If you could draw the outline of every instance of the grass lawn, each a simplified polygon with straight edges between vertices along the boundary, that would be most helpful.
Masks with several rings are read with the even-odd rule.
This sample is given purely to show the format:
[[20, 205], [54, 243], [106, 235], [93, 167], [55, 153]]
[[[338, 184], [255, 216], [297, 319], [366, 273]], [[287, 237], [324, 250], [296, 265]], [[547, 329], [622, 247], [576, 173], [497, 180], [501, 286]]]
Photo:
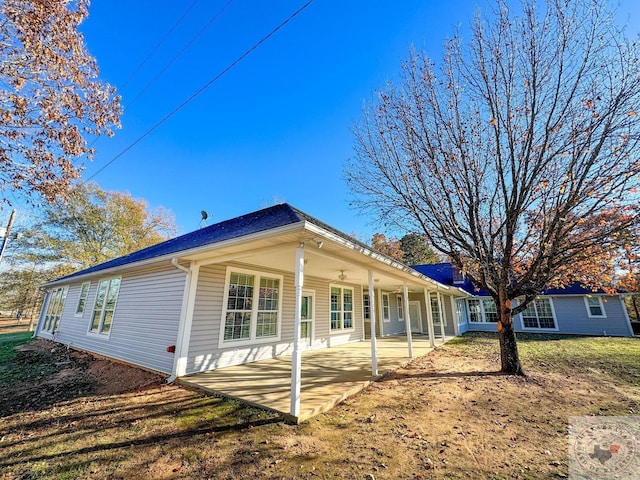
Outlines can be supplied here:
[[159, 376], [38, 341], [29, 343], [16, 353], [7, 353], [6, 347], [29, 338], [0, 336], [0, 474], [1, 479], [149, 478], [276, 479], [318, 478], [377, 479], [535, 479], [566, 478], [568, 474], [568, 417], [579, 415], [640, 415], [640, 339], [628, 339], [521, 335], [518, 343], [527, 378], [499, 375], [499, 350], [495, 335], [476, 334], [460, 337], [376, 383], [329, 412], [298, 426], [286, 425], [274, 414], [165, 384]]

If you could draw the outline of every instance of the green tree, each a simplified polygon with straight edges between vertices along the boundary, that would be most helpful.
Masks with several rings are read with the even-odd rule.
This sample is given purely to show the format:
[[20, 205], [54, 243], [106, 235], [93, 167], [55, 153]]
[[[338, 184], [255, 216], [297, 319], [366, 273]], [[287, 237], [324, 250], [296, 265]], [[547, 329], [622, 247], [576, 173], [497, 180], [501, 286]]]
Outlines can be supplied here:
[[67, 195], [73, 179], [78, 178], [81, 170], [80, 159], [93, 153], [84, 136], [105, 134], [112, 135], [112, 126], [118, 126], [121, 109], [113, 88], [99, 81], [96, 62], [87, 51], [78, 27], [88, 14], [88, 0], [2, 0], [0, 7], [0, 190], [10, 190], [28, 195], [40, 194], [48, 201]]
[[434, 264], [439, 262], [440, 258], [438, 256], [433, 250], [424, 236], [417, 233], [410, 233], [403, 236], [400, 240], [400, 248], [403, 253], [403, 262], [408, 265]]
[[579, 280], [596, 287], [609, 281], [622, 232], [635, 222], [640, 212], [638, 193], [640, 186], [640, 54], [638, 42], [630, 42], [615, 23], [606, 0], [548, 0], [540, 11], [535, 0], [522, 0], [521, 14], [515, 14], [505, 0], [498, 0], [490, 15], [477, 14], [465, 43], [458, 34], [447, 43], [443, 60], [438, 65], [424, 54], [412, 51], [402, 68], [401, 81], [382, 90], [365, 112], [355, 131], [355, 155], [344, 171], [359, 208], [407, 231], [420, 231], [437, 251], [452, 259], [468, 278], [491, 295], [499, 310], [498, 332], [503, 373], [522, 374], [512, 317], [526, 308], [543, 289]]
[[35, 259], [40, 263], [48, 266], [47, 270], [54, 276], [59, 276], [109, 260], [158, 243], [174, 235], [176, 231], [173, 216], [164, 209], [149, 211], [145, 201], [135, 199], [128, 193], [103, 191], [98, 185], [91, 183], [75, 187], [67, 200], [58, 199], [44, 209], [44, 221], [37, 224], [25, 232], [15, 249], [17, 253], [13, 260], [20, 263], [21, 259]]

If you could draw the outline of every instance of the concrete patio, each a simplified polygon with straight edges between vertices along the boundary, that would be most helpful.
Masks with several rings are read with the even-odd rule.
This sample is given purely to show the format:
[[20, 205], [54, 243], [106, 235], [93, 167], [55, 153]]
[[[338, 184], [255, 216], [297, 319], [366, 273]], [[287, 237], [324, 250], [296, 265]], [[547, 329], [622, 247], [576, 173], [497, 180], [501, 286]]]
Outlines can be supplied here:
[[[408, 356], [407, 338], [403, 335], [377, 339], [378, 365], [379, 376], [374, 378], [371, 374], [371, 353], [369, 340], [329, 348], [303, 352], [302, 359], [301, 410], [297, 417], [290, 415], [291, 367], [291, 356], [285, 356], [232, 367], [228, 367], [178, 378], [180, 383], [205, 390], [223, 396], [240, 400], [247, 403], [277, 411], [285, 416], [289, 422], [299, 423], [321, 413], [328, 411], [340, 402], [363, 389], [372, 381], [390, 371], [396, 370], [412, 360]], [[432, 349], [427, 336], [413, 335], [414, 359], [429, 353]], [[436, 338], [436, 345], [443, 344], [442, 338]]]

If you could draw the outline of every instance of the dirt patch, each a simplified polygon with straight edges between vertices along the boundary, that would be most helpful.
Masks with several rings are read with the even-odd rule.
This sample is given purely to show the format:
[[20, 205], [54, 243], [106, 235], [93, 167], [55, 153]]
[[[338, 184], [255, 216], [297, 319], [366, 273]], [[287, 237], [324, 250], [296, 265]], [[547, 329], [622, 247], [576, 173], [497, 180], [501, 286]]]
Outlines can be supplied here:
[[[38, 390], [53, 398], [29, 405], [31, 390], [18, 381], [12, 389], [15, 409], [0, 420], [0, 479], [52, 478], [147, 479], [202, 478], [239, 480], [260, 478], [281, 479], [547, 479], [568, 477], [568, 417], [575, 415], [637, 415], [640, 410], [640, 390], [636, 384], [607, 373], [607, 365], [580, 367], [571, 351], [581, 352], [586, 346], [567, 339], [556, 342], [565, 353], [563, 359], [554, 351], [544, 352], [553, 346], [539, 342], [534, 358], [532, 347], [522, 344], [523, 357], [536, 360], [525, 364], [528, 378], [501, 375], [496, 370], [497, 343], [491, 339], [476, 346], [447, 345], [379, 381], [332, 410], [299, 426], [289, 426], [263, 411], [163, 383], [161, 378], [148, 372], [41, 341], [27, 346], [23, 352], [58, 369], [38, 381]], [[623, 344], [631, 359], [640, 357], [640, 342]], [[602, 348], [612, 358], [619, 341], [612, 339]], [[38, 362], [23, 357], [25, 368]]]

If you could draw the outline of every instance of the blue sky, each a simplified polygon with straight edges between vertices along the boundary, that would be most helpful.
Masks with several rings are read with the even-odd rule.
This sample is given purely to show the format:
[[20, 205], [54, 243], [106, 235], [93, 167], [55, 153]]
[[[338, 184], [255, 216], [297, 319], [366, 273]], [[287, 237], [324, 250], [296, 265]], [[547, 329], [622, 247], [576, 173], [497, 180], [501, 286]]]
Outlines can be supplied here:
[[[198, 228], [201, 209], [209, 212], [211, 224], [284, 200], [341, 230], [368, 240], [377, 227], [348, 207], [349, 194], [343, 179], [343, 166], [352, 153], [352, 125], [359, 118], [363, 102], [399, 72], [399, 66], [412, 44], [437, 59], [446, 38], [452, 35], [457, 25], [467, 26], [478, 2], [471, 0], [442, 1], [416, 0], [382, 1], [318, 0], [172, 118], [94, 178], [105, 190], [129, 191], [134, 197], [147, 199], [151, 207], [162, 206], [174, 212], [180, 234]], [[98, 61], [102, 79], [117, 87], [124, 100], [123, 128], [111, 139], [101, 138], [95, 143], [96, 159], [87, 165], [83, 178], [87, 179], [306, 2], [303, 0], [234, 0], [178, 60], [134, 103], [136, 96], [229, 0], [144, 1], [92, 0], [89, 17], [82, 28], [89, 49]], [[126, 81], [158, 42], [190, 6], [194, 5], [188, 16], [127, 85]]]

